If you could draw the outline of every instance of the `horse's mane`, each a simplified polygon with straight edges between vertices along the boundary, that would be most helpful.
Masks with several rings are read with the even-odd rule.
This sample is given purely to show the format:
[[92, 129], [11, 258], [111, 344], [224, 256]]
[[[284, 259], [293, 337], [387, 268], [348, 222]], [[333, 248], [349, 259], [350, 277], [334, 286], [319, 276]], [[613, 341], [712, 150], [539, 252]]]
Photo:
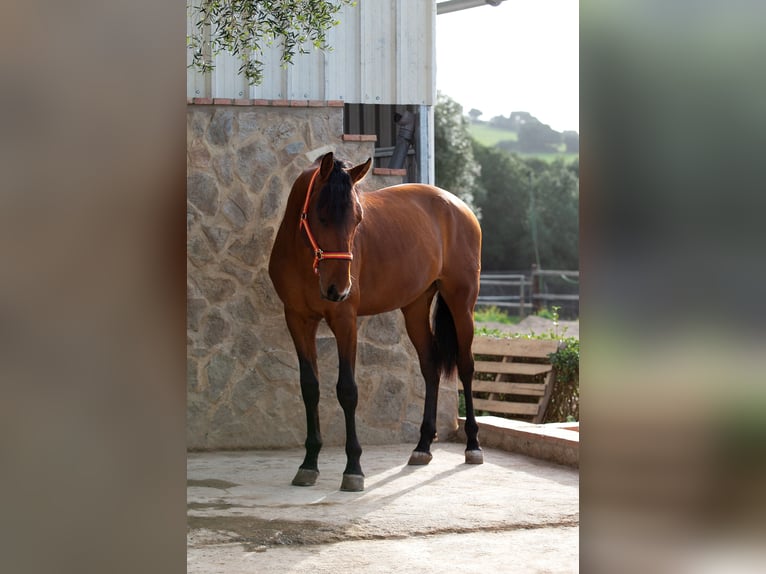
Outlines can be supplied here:
[[344, 168], [347, 167], [345, 163], [336, 159], [334, 162], [334, 167], [326, 184], [319, 192], [318, 208], [327, 219], [329, 224], [334, 224], [343, 220], [349, 208], [351, 208], [353, 200], [352, 194], [353, 184], [349, 175]]

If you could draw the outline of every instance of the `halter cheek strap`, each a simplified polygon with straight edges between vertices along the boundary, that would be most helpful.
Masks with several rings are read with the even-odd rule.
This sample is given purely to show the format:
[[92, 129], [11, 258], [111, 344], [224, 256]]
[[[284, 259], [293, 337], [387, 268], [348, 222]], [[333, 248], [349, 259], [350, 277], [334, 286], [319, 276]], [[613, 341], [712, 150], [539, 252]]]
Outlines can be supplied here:
[[308, 222], [308, 209], [311, 196], [316, 178], [319, 172], [318, 167], [312, 175], [308, 188], [302, 212], [300, 216], [299, 227], [304, 229], [314, 252], [313, 269], [315, 274], [318, 274], [318, 266], [319, 262], [325, 259], [353, 260], [353, 254], [350, 252], [325, 252], [319, 247], [310, 229]]

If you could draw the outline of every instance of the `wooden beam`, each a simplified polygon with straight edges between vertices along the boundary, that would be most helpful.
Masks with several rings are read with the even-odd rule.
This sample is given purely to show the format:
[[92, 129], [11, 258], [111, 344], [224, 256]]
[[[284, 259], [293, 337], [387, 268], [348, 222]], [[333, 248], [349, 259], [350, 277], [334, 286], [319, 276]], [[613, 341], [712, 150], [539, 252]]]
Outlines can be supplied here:
[[559, 342], [555, 340], [515, 339], [501, 339], [489, 337], [475, 337], [472, 347], [473, 354], [501, 355], [506, 356], [518, 356], [547, 359], [549, 354], [555, 352], [558, 348]]
[[552, 365], [548, 364], [509, 362], [475, 361], [475, 372], [488, 373], [500, 373], [514, 375], [520, 375], [533, 376], [547, 373], [552, 370]]
[[522, 415], [537, 415], [539, 408], [538, 403], [523, 403], [489, 400], [474, 398], [473, 402], [475, 410], [483, 410], [496, 413]]
[[[525, 395], [534, 396], [544, 396], [546, 389], [545, 384], [539, 383], [518, 383], [475, 380], [472, 383], [472, 392], [487, 392], [505, 394]], [[459, 383], [459, 389], [464, 390], [462, 384], [463, 383]]]

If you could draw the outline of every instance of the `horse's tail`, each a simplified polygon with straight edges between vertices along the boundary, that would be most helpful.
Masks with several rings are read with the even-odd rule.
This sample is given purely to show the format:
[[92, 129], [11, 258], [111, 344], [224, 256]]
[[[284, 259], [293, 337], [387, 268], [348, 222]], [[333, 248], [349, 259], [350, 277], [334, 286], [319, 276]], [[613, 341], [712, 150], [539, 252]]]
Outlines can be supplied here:
[[453, 317], [449, 308], [441, 295], [437, 293], [436, 306], [433, 319], [434, 340], [435, 344], [434, 352], [436, 365], [439, 374], [449, 377], [454, 373], [457, 365], [458, 353], [458, 348], [457, 333]]

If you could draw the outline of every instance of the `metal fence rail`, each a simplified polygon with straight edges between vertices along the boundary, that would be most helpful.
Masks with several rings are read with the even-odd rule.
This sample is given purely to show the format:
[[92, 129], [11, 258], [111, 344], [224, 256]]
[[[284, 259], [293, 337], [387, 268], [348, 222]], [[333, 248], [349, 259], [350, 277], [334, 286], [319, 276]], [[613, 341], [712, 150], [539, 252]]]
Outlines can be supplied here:
[[[579, 315], [579, 270], [547, 270], [537, 269], [533, 266], [529, 274], [509, 272], [496, 272], [482, 273], [480, 279], [480, 293], [476, 305], [493, 306], [515, 310], [520, 317], [524, 318], [527, 314], [536, 312], [549, 303], [561, 302], [569, 307], [568, 314]], [[551, 292], [546, 285], [546, 279], [556, 279], [559, 283], [558, 290], [563, 290], [571, 292]]]
[[[484, 305], [515, 309], [522, 318], [533, 309], [531, 294], [532, 281], [523, 274], [515, 273], [482, 273], [480, 277], [480, 292], [478, 300], [478, 305]], [[500, 288], [491, 290], [496, 293], [501, 290], [502, 294], [486, 294], [489, 286]]]

